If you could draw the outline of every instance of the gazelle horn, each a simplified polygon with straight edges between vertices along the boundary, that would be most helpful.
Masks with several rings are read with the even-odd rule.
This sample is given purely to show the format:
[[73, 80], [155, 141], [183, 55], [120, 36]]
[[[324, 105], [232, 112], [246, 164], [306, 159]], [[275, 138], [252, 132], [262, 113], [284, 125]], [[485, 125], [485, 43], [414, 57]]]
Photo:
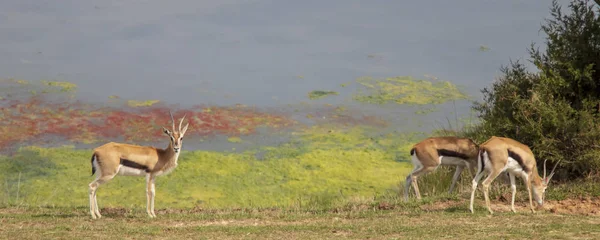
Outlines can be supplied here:
[[181, 133], [181, 127], [184, 120], [187, 114], [188, 113], [184, 114], [184, 115], [181, 119], [179, 125], [179, 130]]
[[547, 159], [544, 160], [543, 169], [543, 179], [546, 179], [546, 175], [547, 177], [546, 173], [547, 173], [546, 169], [546, 165]]
[[169, 113], [171, 118], [172, 126], [172, 130], [175, 131], [175, 124], [173, 116], [170, 110], [169, 109]]
[[547, 179], [547, 182], [549, 182], [551, 178], [552, 178], [555, 173], [555, 170], [558, 165], [562, 159], [560, 160], [556, 163]]

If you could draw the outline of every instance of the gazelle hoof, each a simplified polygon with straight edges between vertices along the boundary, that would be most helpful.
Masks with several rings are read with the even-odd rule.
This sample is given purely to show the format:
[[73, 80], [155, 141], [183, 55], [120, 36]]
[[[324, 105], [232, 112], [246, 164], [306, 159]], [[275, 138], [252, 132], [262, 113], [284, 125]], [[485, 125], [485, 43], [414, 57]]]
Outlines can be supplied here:
[[101, 213], [96, 212], [92, 212], [91, 215], [92, 219], [98, 219], [102, 217], [100, 214]]

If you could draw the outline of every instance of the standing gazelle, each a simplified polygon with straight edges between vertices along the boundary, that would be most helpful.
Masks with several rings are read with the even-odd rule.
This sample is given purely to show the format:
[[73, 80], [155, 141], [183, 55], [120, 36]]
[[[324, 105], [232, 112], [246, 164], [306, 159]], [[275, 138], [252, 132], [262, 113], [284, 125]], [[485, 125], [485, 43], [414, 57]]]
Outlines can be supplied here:
[[516, 189], [515, 175], [522, 178], [528, 191], [531, 212], [535, 212], [532, 199], [532, 194], [540, 208], [543, 204], [545, 191], [553, 175], [558, 162], [554, 167], [549, 175], [546, 177], [546, 161], [544, 161], [544, 174], [543, 178], [539, 176], [536, 161], [534, 155], [528, 146], [509, 138], [499, 137], [494, 136], [480, 146], [480, 151], [478, 161], [478, 171], [472, 182], [472, 190], [470, 202], [470, 210], [473, 214], [473, 205], [475, 192], [479, 181], [484, 173], [487, 172], [488, 176], [482, 183], [485, 201], [489, 212], [493, 214], [491, 207], [488, 193], [491, 182], [502, 172], [507, 171], [509, 175], [512, 194], [511, 205], [511, 211], [516, 212], [514, 205]]
[[146, 176], [146, 182], [147, 206], [147, 212], [150, 217], [156, 217], [154, 210], [155, 184], [155, 177], [162, 175], [167, 174], [176, 168], [178, 164], [178, 158], [182, 145], [182, 139], [189, 125], [189, 122], [182, 128], [181, 126], [184, 120], [185, 116], [181, 118], [178, 129], [176, 131], [173, 116], [169, 111], [172, 123], [172, 129], [171, 131], [163, 127], [163, 132], [171, 138], [167, 149], [159, 149], [152, 147], [126, 144], [113, 142], [107, 143], [95, 149], [91, 159], [92, 169], [92, 175], [98, 170], [97, 178], [89, 184], [90, 212], [93, 219], [101, 218], [96, 198], [96, 192], [98, 187], [102, 184], [106, 183], [117, 175], [130, 176]]
[[465, 167], [467, 167], [472, 175], [474, 175], [478, 151], [478, 146], [471, 139], [454, 137], [434, 137], [428, 138], [414, 145], [410, 152], [411, 156], [411, 160], [414, 168], [410, 174], [406, 177], [404, 193], [404, 200], [408, 201], [408, 194], [412, 183], [417, 199], [421, 198], [417, 182], [417, 176], [436, 170], [438, 166], [443, 165], [456, 166], [456, 168], [449, 191], [452, 192], [459, 177]]

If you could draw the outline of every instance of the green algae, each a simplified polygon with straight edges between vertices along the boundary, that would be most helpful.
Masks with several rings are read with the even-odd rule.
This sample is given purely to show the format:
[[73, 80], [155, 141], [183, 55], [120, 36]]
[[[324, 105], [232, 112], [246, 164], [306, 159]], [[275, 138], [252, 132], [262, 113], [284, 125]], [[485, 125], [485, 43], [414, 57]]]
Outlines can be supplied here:
[[415, 114], [424, 115], [434, 112], [439, 111], [439, 109], [437, 107], [433, 106], [431, 107], [425, 107], [421, 108], [416, 111], [415, 110]]
[[157, 100], [148, 100], [144, 101], [134, 100], [128, 100], [127, 103], [130, 107], [148, 107], [153, 105], [161, 101]]
[[25, 80], [15, 80], [16, 83], [20, 84], [25, 85], [29, 84], [29, 82]]
[[353, 97], [354, 100], [361, 102], [373, 104], [385, 104], [389, 103], [422, 105], [427, 104], [441, 104], [450, 101], [468, 99], [468, 96], [463, 93], [453, 83], [446, 81], [438, 81], [418, 80], [408, 76], [400, 76], [398, 77], [392, 77], [384, 79], [376, 79], [369, 77], [363, 77], [356, 80], [356, 82], [363, 86]]
[[[408, 150], [417, 140], [414, 135], [390, 134], [379, 136], [370, 136], [371, 129], [366, 127], [336, 128], [324, 125], [300, 130], [294, 133], [292, 141], [276, 146], [266, 146], [239, 152], [195, 151], [185, 151], [180, 155], [179, 166], [173, 173], [158, 178], [156, 182], [156, 208], [179, 207], [210, 207], [214, 208], [292, 206], [311, 204], [326, 204], [354, 197], [371, 197], [395, 188], [412, 167], [402, 160], [408, 159]], [[0, 199], [0, 203], [16, 203], [16, 192], [20, 194], [19, 204], [35, 206], [88, 206], [88, 185], [96, 176], [91, 176], [90, 149], [75, 149], [71, 147], [45, 148], [31, 146], [22, 148], [13, 156], [0, 156]], [[98, 197], [102, 207], [129, 207], [143, 208], [145, 204], [145, 183], [143, 178], [117, 176], [98, 190]], [[19, 171], [23, 174], [18, 180]], [[22, 160], [27, 159], [27, 165]]]
[[65, 92], [72, 92], [76, 90], [77, 86], [78, 85], [69, 82], [63, 81], [42, 81], [43, 84], [47, 86], [54, 87], [55, 87], [60, 90], [58, 91]]
[[64, 81], [48, 81], [44, 80], [40, 81], [30, 81], [19, 79], [0, 79], [0, 83], [2, 83], [2, 87], [0, 88], [0, 92], [5, 93], [12, 96], [19, 96], [20, 94], [27, 93], [27, 94], [21, 96], [31, 95], [35, 96], [40, 94], [57, 93], [70, 93], [65, 96], [73, 97], [78, 85], [73, 83]]
[[328, 96], [335, 95], [339, 95], [339, 93], [334, 91], [329, 91], [315, 90], [308, 93], [308, 95], [309, 99], [314, 100], [323, 98]]
[[242, 141], [242, 139], [241, 138], [236, 136], [231, 136], [233, 137], [229, 137], [228, 140], [227, 138], [228, 142], [235, 143], [241, 143]]

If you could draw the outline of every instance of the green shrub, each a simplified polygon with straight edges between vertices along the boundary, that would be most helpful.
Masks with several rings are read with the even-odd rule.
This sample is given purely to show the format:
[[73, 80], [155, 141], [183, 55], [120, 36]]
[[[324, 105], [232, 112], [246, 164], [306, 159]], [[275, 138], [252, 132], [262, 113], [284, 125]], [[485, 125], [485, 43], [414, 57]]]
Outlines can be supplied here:
[[489, 88], [483, 88], [484, 101], [475, 103], [473, 107], [481, 119], [481, 123], [465, 135], [478, 139], [487, 138], [493, 135], [513, 138], [531, 147], [536, 156], [540, 172], [544, 161], [548, 158], [549, 168], [561, 160], [555, 179], [566, 180], [597, 174], [600, 166], [600, 129], [598, 125], [600, 118], [600, 48], [600, 20], [597, 13], [597, 8], [585, 0], [574, 0], [569, 4], [570, 12], [567, 16], [563, 14], [559, 5], [554, 0], [551, 9], [551, 19], [547, 19], [542, 29], [547, 34], [545, 51], [543, 53], [532, 45], [529, 51], [532, 61], [539, 71], [535, 73], [528, 72], [525, 65], [517, 61], [501, 69], [503, 76]]

